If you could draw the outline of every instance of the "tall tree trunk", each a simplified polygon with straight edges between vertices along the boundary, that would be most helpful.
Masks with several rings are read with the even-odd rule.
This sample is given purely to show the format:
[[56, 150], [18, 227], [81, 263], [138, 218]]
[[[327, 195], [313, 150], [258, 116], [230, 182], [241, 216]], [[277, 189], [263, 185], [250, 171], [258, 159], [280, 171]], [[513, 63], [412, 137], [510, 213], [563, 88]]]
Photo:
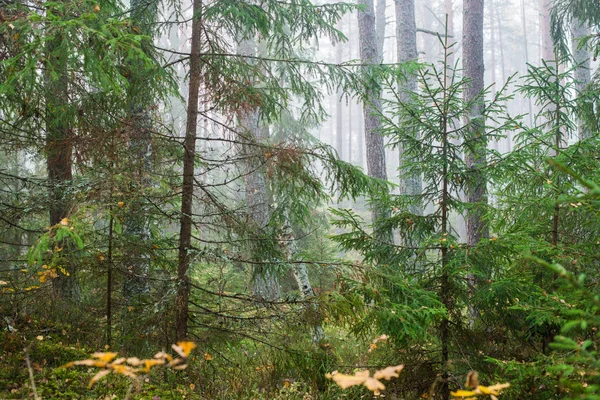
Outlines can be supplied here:
[[[522, 26], [524, 41], [524, 49], [525, 63], [527, 64], [530, 62], [529, 57], [529, 52], [528, 47], [529, 47], [527, 31], [527, 20], [526, 15], [525, 0], [521, 0], [521, 12]], [[529, 124], [533, 126], [533, 110], [532, 101], [529, 96], [527, 99], [528, 104], [529, 116]]]
[[[586, 47], [579, 48], [579, 38], [590, 35], [590, 30], [585, 24], [578, 20], [574, 20], [572, 27], [572, 52], [574, 61], [577, 66], [574, 73], [574, 80], [575, 78], [578, 93], [582, 93], [585, 89], [591, 80], [590, 67], [590, 56]], [[590, 136], [590, 132], [585, 129], [584, 125], [580, 119], [578, 122], [578, 135], [580, 140], [588, 138]]]
[[540, 58], [548, 62], [555, 60], [553, 43], [551, 35], [550, 26], [550, 18], [551, 0], [540, 0], [539, 8], [540, 6], [539, 15], [540, 27], [541, 47], [541, 51]]
[[[131, 129], [129, 147], [129, 151], [132, 158], [131, 165], [133, 172], [131, 185], [132, 199], [128, 206], [131, 211], [127, 214], [124, 224], [124, 231], [131, 241], [131, 245], [128, 249], [126, 263], [128, 272], [123, 283], [123, 294], [126, 304], [132, 306], [139, 302], [140, 297], [149, 293], [150, 287], [148, 278], [151, 260], [149, 252], [150, 224], [148, 213], [150, 208], [145, 198], [145, 191], [151, 184], [150, 173], [152, 169], [152, 123], [149, 111], [153, 99], [149, 98], [145, 86], [145, 78], [143, 69], [138, 65], [130, 65], [129, 86], [128, 92], [130, 112]], [[152, 27], [149, 22], [156, 18], [155, 9], [140, 0], [132, 0], [131, 5], [131, 19], [134, 26], [146, 35], [152, 37]], [[143, 42], [144, 47], [150, 45]], [[144, 310], [136, 309], [136, 313]]]
[[[249, 239], [249, 247], [250, 257], [253, 262], [253, 283], [252, 288], [254, 297], [259, 300], [274, 301], [280, 299], [280, 288], [276, 274], [266, 262], [264, 250], [264, 240], [269, 240], [270, 202], [270, 195], [267, 184], [266, 169], [264, 164], [265, 158], [263, 149], [260, 145], [266, 143], [269, 133], [268, 126], [262, 125], [257, 108], [240, 112], [239, 123], [244, 143], [241, 150], [246, 162], [246, 169], [244, 178], [245, 184], [245, 195], [247, 211], [247, 218], [250, 223], [248, 232], [252, 232], [256, 236]], [[245, 39], [238, 42], [238, 54], [249, 56], [256, 56], [256, 40]]]
[[193, 0], [193, 13], [191, 46], [188, 103], [186, 122], [186, 131], [184, 143], [183, 179], [178, 260], [177, 281], [176, 316], [176, 329], [178, 341], [187, 338], [190, 285], [189, 269], [191, 261], [189, 251], [191, 246], [192, 224], [192, 212], [194, 189], [194, 170], [196, 147], [198, 106], [201, 75], [200, 55], [201, 51], [201, 33], [202, 29], [201, 16], [202, 0]]
[[[375, 25], [375, 16], [373, 0], [358, 0], [358, 4], [365, 7], [364, 11], [359, 11], [358, 18], [360, 49], [360, 57], [364, 65], [365, 79], [370, 80], [365, 87], [366, 91], [364, 105], [364, 124], [368, 175], [377, 179], [387, 180], [384, 140], [379, 131], [381, 125], [379, 117], [381, 110], [381, 105], [379, 85], [372, 76], [368, 77], [369, 73], [368, 64], [378, 64], [381, 57], [377, 52], [377, 39]], [[377, 227], [379, 222], [388, 218], [390, 214], [386, 207], [380, 203], [374, 203], [372, 207], [372, 216], [376, 238], [392, 244], [393, 239], [391, 230], [384, 230]]]
[[[396, 34], [398, 62], [403, 63], [411, 61], [417, 61], [418, 56], [417, 49], [415, 10], [414, 0], [395, 0], [396, 22]], [[407, 175], [403, 170], [405, 163], [412, 161], [406, 158], [404, 150], [400, 145], [399, 150], [400, 195], [417, 196], [421, 195], [422, 189], [421, 177], [415, 174]], [[417, 91], [417, 78], [416, 74], [408, 74], [405, 81], [399, 82], [399, 100], [402, 102], [411, 102], [410, 93]], [[419, 204], [412, 204], [409, 210], [412, 214], [422, 215], [422, 210]]]
[[[483, 169], [486, 163], [487, 140], [485, 136], [484, 105], [484, 99], [482, 95], [484, 88], [484, 63], [483, 40], [484, 0], [464, 0], [463, 7], [463, 64], [464, 76], [470, 80], [467, 84], [464, 94], [464, 100], [472, 104], [466, 121], [468, 132], [467, 140], [469, 144], [465, 153], [465, 163], [469, 170], [469, 175], [466, 187], [466, 199], [470, 207], [467, 213], [467, 245], [471, 247], [477, 245], [481, 239], [489, 236], [488, 226], [484, 218], [485, 209], [487, 205], [487, 196], [486, 177]], [[469, 322], [471, 326], [479, 315], [475, 306], [469, 304]], [[476, 275], [469, 273], [468, 279], [473, 290], [477, 287]]]
[[[45, 115], [46, 135], [47, 172], [49, 183], [49, 221], [51, 226], [59, 224], [63, 218], [68, 218], [71, 207], [69, 189], [72, 179], [72, 130], [68, 119], [65, 115], [66, 110], [69, 106], [68, 89], [67, 53], [61, 49], [64, 38], [58, 30], [49, 34], [53, 35], [53, 39], [48, 41], [45, 49], [46, 53], [45, 80], [46, 86], [46, 111]], [[65, 268], [69, 275], [63, 274], [62, 270], [57, 271], [58, 277], [53, 280], [53, 286], [56, 294], [61, 298], [76, 301], [80, 299], [80, 289], [77, 281], [75, 265], [69, 264]]]
[[486, 178], [482, 170], [486, 162], [486, 142], [484, 128], [485, 123], [483, 114], [484, 106], [484, 100], [481, 94], [484, 89], [483, 25], [484, 9], [484, 0], [465, 0], [463, 4], [463, 19], [464, 23], [463, 34], [463, 62], [464, 76], [470, 80], [465, 91], [464, 97], [465, 101], [470, 102], [474, 101], [466, 123], [469, 125], [470, 145], [465, 158], [467, 166], [470, 170], [471, 176], [467, 190], [467, 201], [473, 205], [467, 216], [467, 243], [472, 246], [477, 244], [481, 238], [488, 237], [488, 228], [483, 218], [483, 209], [487, 204], [487, 197]]
[[383, 62], [383, 55], [385, 39], [386, 19], [386, 0], [377, 0], [376, 7], [375, 25], [377, 42], [377, 54], [379, 57], [378, 61], [379, 63]]
[[[335, 109], [336, 121], [336, 150], [340, 159], [344, 159], [344, 144], [342, 120], [343, 120], [343, 107], [342, 90], [338, 89], [336, 93]], [[342, 63], [342, 57], [343, 47], [341, 42], [337, 42], [335, 45], [336, 49], [335, 50], [336, 55], [335, 57], [335, 61], [338, 65]]]

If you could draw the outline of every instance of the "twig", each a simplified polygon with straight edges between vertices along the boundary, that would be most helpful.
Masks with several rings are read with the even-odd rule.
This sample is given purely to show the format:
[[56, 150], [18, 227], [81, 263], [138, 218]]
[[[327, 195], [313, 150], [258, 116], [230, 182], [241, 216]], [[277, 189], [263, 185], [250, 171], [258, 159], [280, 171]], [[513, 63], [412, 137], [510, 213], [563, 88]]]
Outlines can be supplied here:
[[24, 349], [25, 356], [25, 359], [27, 366], [31, 385], [34, 397], [35, 400], [41, 400], [41, 399], [38, 394], [37, 391], [35, 383], [33, 371], [30, 360], [28, 351], [32, 344], [31, 344]]

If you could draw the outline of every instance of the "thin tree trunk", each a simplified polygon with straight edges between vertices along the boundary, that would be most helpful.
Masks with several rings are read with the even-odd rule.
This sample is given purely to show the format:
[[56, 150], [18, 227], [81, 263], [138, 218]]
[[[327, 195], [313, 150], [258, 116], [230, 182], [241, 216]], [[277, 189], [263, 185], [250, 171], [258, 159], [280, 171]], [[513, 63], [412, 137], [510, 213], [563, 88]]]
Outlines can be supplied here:
[[[447, 16], [447, 34], [452, 37], [454, 37], [454, 0], [445, 0], [444, 4], [445, 8], [445, 12]], [[447, 58], [448, 65], [452, 68], [454, 68], [455, 56], [454, 52], [451, 52]], [[456, 50], [456, 44], [453, 48], [453, 50]], [[447, 86], [450, 82], [446, 82]], [[454, 38], [453, 41], [457, 41]]]
[[[448, 235], [449, 227], [449, 217], [450, 197], [448, 175], [448, 168], [449, 162], [448, 158], [449, 136], [448, 134], [450, 121], [448, 119], [448, 115], [444, 114], [442, 118], [442, 158], [443, 162], [442, 173], [442, 197], [440, 206], [441, 210], [441, 234], [443, 239]], [[441, 398], [447, 400], [450, 396], [448, 367], [450, 367], [449, 349], [450, 341], [449, 317], [446, 316], [441, 320], [440, 329], [441, 354], [443, 371], [442, 379]], [[447, 315], [450, 315], [452, 310], [452, 300], [450, 296], [450, 292], [449, 252], [447, 242], [442, 242], [441, 253], [441, 269], [440, 298], [447, 311]], [[448, 101], [449, 70], [448, 57], [448, 49], [446, 44], [445, 49], [443, 102], [445, 108]]]
[[[343, 115], [342, 92], [339, 88], [336, 93], [335, 109], [336, 117], [336, 150], [340, 159], [344, 159], [344, 154], [343, 125], [342, 127]], [[342, 63], [342, 54], [343, 48], [341, 42], [335, 43], [336, 49], [336, 56], [335, 61], [338, 65]]]
[[[528, 41], [527, 28], [527, 22], [525, 10], [525, 0], [521, 0], [521, 13], [522, 25], [524, 41], [524, 52], [526, 65], [530, 62], [529, 59]], [[529, 125], [533, 125], [533, 110], [532, 101], [529, 96], [527, 99], [528, 104], [529, 116]]]
[[[299, 255], [298, 247], [291, 223], [288, 218], [284, 227], [283, 238], [285, 245], [285, 252], [287, 260], [291, 263], [291, 267], [293, 275], [303, 299], [314, 297], [315, 293], [309, 279], [308, 268]], [[314, 314], [308, 322], [311, 326], [311, 333], [313, 344], [318, 345], [324, 337], [324, 334], [320, 318], [317, 314], [317, 306], [313, 303], [312, 308]]]
[[192, 211], [194, 188], [194, 166], [195, 162], [199, 92], [201, 81], [201, 67], [200, 63], [201, 43], [201, 33], [202, 27], [201, 18], [202, 0], [193, 0], [192, 38], [191, 45], [188, 103], [184, 144], [183, 178], [178, 261], [177, 280], [176, 317], [176, 329], [178, 341], [187, 338], [190, 285], [189, 269], [190, 265], [190, 254], [192, 227]]
[[[574, 62], [577, 67], [574, 72], [574, 77], [576, 84], [578, 95], [584, 92], [591, 79], [590, 68], [590, 56], [586, 47], [579, 48], [579, 39], [590, 34], [589, 28], [585, 26], [585, 24], [578, 20], [574, 20], [572, 27], [572, 51]], [[581, 119], [578, 120], [578, 136], [580, 140], [586, 139], [590, 136], [590, 132], [585, 127]]]
[[[46, 136], [47, 170], [49, 185], [49, 221], [51, 226], [59, 224], [61, 220], [69, 216], [71, 205], [69, 190], [72, 179], [72, 131], [64, 110], [69, 106], [68, 89], [67, 53], [60, 48], [64, 39], [59, 31], [52, 32], [53, 38], [46, 44], [46, 55], [45, 82], [47, 86], [45, 126], [46, 124]], [[78, 284], [74, 265], [70, 264], [64, 267], [68, 273], [67, 275], [57, 268], [58, 277], [53, 280], [53, 287], [56, 294], [60, 297], [67, 300], [76, 301], [80, 299], [80, 289]]]
[[[403, 63], [411, 61], [417, 61], [418, 56], [417, 49], [415, 10], [414, 0], [395, 0], [396, 22], [396, 33], [398, 62]], [[407, 162], [413, 161], [406, 158], [404, 150], [401, 144], [399, 151], [400, 191], [400, 195], [415, 196], [420, 196], [422, 191], [422, 184], [420, 175], [410, 174], [410, 175], [403, 171]], [[417, 92], [417, 78], [416, 74], [407, 74], [406, 80], [402, 80], [399, 85], [399, 100], [402, 102], [411, 102], [411, 92]], [[422, 215], [422, 210], [420, 204], [412, 204], [409, 209], [412, 214]]]
[[[380, 93], [378, 89], [378, 84], [373, 77], [367, 78], [369, 71], [368, 66], [364, 68], [365, 78], [373, 81], [366, 83], [366, 91], [364, 105], [364, 124], [368, 175], [377, 179], [387, 180], [384, 140], [379, 131], [381, 123], [379, 117], [381, 113], [381, 106]], [[377, 52], [377, 41], [373, 0], [358, 0], [358, 4], [366, 8], [358, 13], [358, 20], [360, 47], [360, 57], [364, 65], [373, 64], [378, 64], [381, 57]], [[372, 217], [376, 239], [392, 244], [393, 239], [391, 230], [383, 230], [376, 227], [379, 223], [389, 217], [390, 213], [383, 204], [377, 203], [372, 205]]]

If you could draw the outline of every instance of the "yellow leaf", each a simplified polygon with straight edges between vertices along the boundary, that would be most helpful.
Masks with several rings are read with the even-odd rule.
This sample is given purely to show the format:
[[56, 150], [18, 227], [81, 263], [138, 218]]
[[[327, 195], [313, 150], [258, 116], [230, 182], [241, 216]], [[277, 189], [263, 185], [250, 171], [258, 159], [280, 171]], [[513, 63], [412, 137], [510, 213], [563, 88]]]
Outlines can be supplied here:
[[480, 393], [491, 395], [499, 395], [499, 391], [509, 387], [510, 385], [509, 383], [505, 383], [503, 384], [498, 384], [487, 387], [483, 386], [478, 386], [477, 389], [482, 392]]
[[209, 361], [213, 359], [213, 357], [208, 353], [204, 353], [204, 356], [205, 360]]
[[107, 375], [112, 371], [108, 370], [101, 370], [91, 379], [89, 383], [88, 388], [90, 388], [98, 381]]
[[111, 367], [114, 371], [115, 373], [119, 374], [133, 378], [137, 378], [137, 376], [132, 368], [128, 366], [124, 365], [111, 365]]
[[95, 11], [93, 12], [99, 12], [100, 10], [100, 9], [99, 5], [95, 5], [93, 10]]
[[127, 358], [126, 362], [130, 365], [134, 366], [138, 366], [141, 365], [142, 361], [139, 358], [135, 357], [129, 357], [131, 358]]
[[367, 389], [373, 392], [377, 395], [381, 392], [380, 391], [385, 389], [385, 386], [378, 380], [372, 377], [367, 377], [365, 380], [364, 385]]
[[191, 383], [190, 384], [189, 386], [191, 390], [194, 390], [195, 388], [195, 384]]
[[455, 392], [451, 392], [451, 395], [454, 397], [470, 397], [478, 395], [476, 394], [481, 394], [476, 391], [459, 390]]
[[187, 341], [183, 341], [181, 342], [177, 342], [177, 344], [176, 345], [172, 345], [172, 348], [182, 357], [187, 358], [192, 350], [197, 347], [195, 343], [193, 342]]
[[13, 36], [13, 40], [16, 40], [14, 41], [18, 40], [20, 35], [18, 34], [20, 33], [15, 33]]
[[125, 204], [123, 201], [119, 201], [117, 204], [119, 208], [123, 208]]
[[117, 352], [96, 352], [92, 354], [92, 357], [107, 363], [114, 359], [118, 354]]
[[8, 282], [6, 281], [0, 280], [0, 285], [8, 285]]
[[180, 365], [173, 367], [173, 369], [178, 370], [183, 370], [187, 368], [187, 364], [184, 364]]
[[268, 159], [271, 157], [271, 153], [270, 152], [266, 152], [268, 153], [265, 153], [265, 158]]
[[87, 359], [88, 360], [81, 360], [72, 362], [67, 364], [65, 367], [69, 367], [74, 365], [78, 365], [94, 367], [104, 368], [106, 367], [108, 363], [103, 361]]
[[60, 225], [67, 226], [69, 221], [68, 222], [68, 218], [64, 218], [60, 221]]
[[399, 373], [403, 370], [404, 366], [405, 365], [398, 365], [396, 366], [390, 366], [382, 370], [376, 371], [373, 376], [376, 379], [384, 379], [389, 380], [392, 378], [397, 378], [399, 377]]
[[143, 372], [149, 372], [152, 367], [156, 365], [161, 365], [165, 363], [166, 362], [162, 359], [147, 359], [142, 361], [144, 364]]
[[140, 32], [139, 28], [135, 27], [133, 27], [132, 30], [137, 33], [139, 34]]
[[362, 370], [364, 371], [359, 371], [354, 374], [356, 375], [348, 375], [339, 373], [327, 374], [326, 377], [333, 380], [335, 383], [343, 389], [353, 386], [358, 385], [362, 385], [369, 376], [369, 370]]
[[167, 359], [168, 361], [172, 361], [173, 359], [173, 357], [169, 354], [163, 351], [156, 353], [153, 357], [153, 358], [158, 359]]
[[37, 340], [42, 341], [44, 338], [44, 336], [40, 335], [36, 337]]

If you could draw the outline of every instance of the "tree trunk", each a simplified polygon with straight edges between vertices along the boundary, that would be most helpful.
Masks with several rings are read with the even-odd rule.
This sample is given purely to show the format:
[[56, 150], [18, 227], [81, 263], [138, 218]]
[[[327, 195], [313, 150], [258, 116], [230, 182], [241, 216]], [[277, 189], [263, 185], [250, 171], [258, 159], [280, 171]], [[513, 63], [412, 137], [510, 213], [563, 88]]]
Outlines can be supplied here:
[[[133, 305], [139, 301], [139, 297], [148, 294], [150, 290], [148, 278], [151, 260], [149, 252], [150, 226], [148, 213], [150, 208], [145, 198], [145, 190], [152, 184], [149, 175], [152, 169], [152, 123], [149, 111], [153, 99], [148, 98], [145, 87], [145, 75], [139, 65], [130, 65], [129, 86], [128, 91], [131, 126], [129, 149], [132, 158], [131, 165], [133, 172], [131, 185], [132, 199], [128, 206], [130, 210], [123, 224], [125, 233], [131, 242], [127, 251], [126, 266], [128, 272], [123, 283], [123, 294], [126, 305]], [[156, 14], [152, 14], [153, 8], [140, 0], [133, 0], [131, 4], [131, 18], [133, 25], [148, 36], [152, 36], [152, 28], [148, 23], [148, 19], [155, 18]]]
[[379, 57], [378, 62], [381, 63], [383, 62], [383, 54], [385, 39], [386, 17], [386, 0], [377, 0], [376, 7], [375, 25], [377, 42], [377, 54]]
[[[51, 226], [59, 224], [63, 218], [67, 218], [70, 212], [71, 204], [69, 189], [72, 179], [72, 130], [69, 124], [69, 119], [65, 115], [66, 108], [69, 107], [67, 60], [68, 54], [61, 47], [64, 39], [59, 31], [52, 32], [53, 38], [46, 44], [46, 66], [45, 70], [46, 96], [46, 113], [45, 117], [46, 137], [47, 170], [49, 187], [49, 221]], [[80, 289], [77, 281], [75, 265], [70, 264], [64, 267], [69, 275], [63, 274], [61, 270], [57, 270], [58, 277], [53, 280], [54, 291], [60, 297], [67, 300], [76, 301], [80, 299]]]
[[[245, 184], [245, 195], [249, 227], [248, 232], [252, 232], [256, 236], [249, 239], [249, 245], [250, 258], [253, 262], [253, 295], [257, 300], [276, 301], [280, 299], [280, 288], [276, 274], [266, 262], [263, 241], [269, 240], [270, 200], [267, 182], [264, 151], [260, 145], [266, 142], [269, 132], [268, 127], [261, 124], [258, 109], [251, 109], [240, 112], [239, 121], [239, 126], [243, 136], [242, 155], [246, 162], [246, 169], [244, 178]], [[248, 39], [239, 41], [238, 50], [240, 55], [256, 56], [256, 41]]]
[[484, 89], [483, 24], [484, 0], [464, 0], [463, 61], [464, 76], [470, 80], [465, 91], [465, 101], [470, 102], [474, 101], [466, 122], [468, 126], [471, 145], [465, 156], [466, 165], [470, 170], [471, 177], [467, 189], [467, 201], [474, 207], [468, 212], [467, 221], [467, 243], [471, 246], [475, 245], [483, 238], [488, 237], [488, 228], [483, 218], [483, 209], [487, 204], [487, 197], [486, 178], [482, 170], [486, 162], [486, 142], [484, 128], [485, 123], [483, 114], [484, 100], [481, 94]]
[[[572, 27], [572, 52], [575, 63], [577, 67], [574, 72], [574, 77], [576, 84], [578, 95], [583, 92], [591, 80], [590, 67], [590, 56], [586, 47], [579, 48], [579, 38], [590, 35], [590, 30], [580, 20], [574, 20]], [[578, 122], [578, 135], [580, 140], [586, 139], [590, 136], [590, 132], [585, 129], [584, 125], [580, 119]]]
[[[397, 54], [399, 63], [403, 63], [418, 60], [417, 46], [415, 12], [414, 0], [395, 0], [396, 22]], [[421, 196], [422, 188], [421, 176], [417, 175], [407, 175], [403, 170], [405, 163], [412, 161], [405, 158], [404, 148], [400, 145], [399, 150], [400, 194], [410, 196]], [[402, 102], [410, 102], [410, 92], [417, 92], [417, 76], [414, 74], [408, 74], [405, 81], [401, 81], [399, 85], [399, 100]], [[409, 210], [412, 214], [422, 215], [422, 210], [419, 204], [412, 204]]]
[[176, 312], [176, 323], [177, 339], [182, 340], [187, 337], [188, 323], [188, 314], [190, 287], [190, 279], [189, 275], [190, 259], [189, 250], [191, 246], [192, 224], [192, 210], [194, 190], [194, 170], [196, 147], [198, 106], [201, 77], [200, 53], [201, 49], [201, 14], [202, 0], [193, 0], [193, 13], [191, 47], [188, 102], [186, 122], [186, 132], [184, 142], [183, 178], [178, 261]]
[[[487, 223], [484, 219], [485, 209], [487, 205], [487, 196], [486, 177], [484, 171], [486, 161], [487, 141], [485, 137], [485, 123], [483, 114], [484, 106], [484, 99], [482, 95], [484, 88], [484, 63], [483, 38], [484, 0], [465, 0], [463, 4], [463, 64], [464, 76], [470, 80], [467, 84], [464, 94], [464, 100], [472, 104], [466, 122], [468, 131], [467, 138], [469, 144], [465, 153], [465, 163], [469, 171], [469, 175], [466, 187], [466, 199], [470, 207], [467, 213], [467, 245], [471, 247], [476, 246], [482, 238], [487, 238], [489, 234]], [[469, 322], [471, 326], [478, 317], [478, 313], [475, 305], [469, 304]], [[475, 290], [478, 284], [475, 274], [469, 273], [467, 277], [472, 289]]]
[[551, 61], [555, 60], [553, 43], [550, 30], [550, 13], [551, 5], [550, 0], [540, 0], [540, 8], [539, 12], [540, 18], [540, 25], [541, 47], [541, 59], [547, 61]]
[[[521, 0], [521, 8], [522, 26], [524, 41], [524, 49], [525, 63], [528, 64], [529, 62], [528, 38], [527, 31], [527, 20], [525, 10], [525, 0]], [[532, 101], [530, 97], [527, 98], [529, 114], [529, 124], [533, 126], [533, 110]]]
[[[387, 180], [384, 140], [380, 133], [380, 121], [381, 105], [379, 85], [372, 76], [367, 78], [369, 71], [368, 64], [377, 64], [381, 58], [381, 54], [377, 54], [377, 39], [375, 25], [375, 16], [373, 0], [358, 0], [358, 4], [364, 6], [365, 10], [358, 13], [358, 19], [360, 50], [360, 57], [364, 65], [365, 79], [372, 80], [366, 83], [364, 107], [364, 121], [367, 167], [368, 175], [377, 179]], [[391, 244], [393, 240], [391, 231], [376, 228], [379, 222], [389, 217], [390, 213], [381, 203], [374, 203], [372, 207], [372, 216], [375, 234], [376, 238]]]
[[[340, 159], [344, 159], [344, 151], [343, 128], [342, 123], [343, 117], [342, 90], [338, 89], [336, 93], [335, 103], [336, 125], [336, 150]], [[342, 63], [342, 53], [343, 49], [341, 41], [335, 44], [336, 50], [335, 48], [336, 54], [335, 61], [338, 65]]]
[[[315, 293], [310, 282], [307, 266], [302, 260], [300, 256], [293, 229], [288, 218], [285, 224], [282, 238], [285, 248], [284, 252], [287, 260], [291, 263], [291, 269], [299, 290], [303, 299], [314, 297]], [[308, 321], [311, 326], [311, 333], [313, 344], [316, 345], [325, 337], [321, 323], [321, 319], [317, 313], [317, 305], [313, 303], [312, 308], [313, 314]]]

